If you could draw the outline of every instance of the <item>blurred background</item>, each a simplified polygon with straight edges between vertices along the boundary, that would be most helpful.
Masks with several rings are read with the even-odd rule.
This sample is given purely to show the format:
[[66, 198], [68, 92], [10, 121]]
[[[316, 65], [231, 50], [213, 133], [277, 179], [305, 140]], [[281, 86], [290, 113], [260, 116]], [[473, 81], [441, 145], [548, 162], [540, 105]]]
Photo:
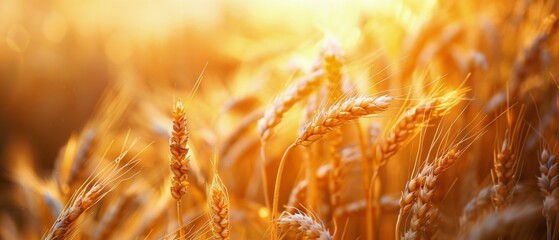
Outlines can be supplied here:
[[[3, 190], [8, 186], [7, 174], [14, 159], [9, 153], [9, 149], [22, 144], [27, 147], [39, 172], [49, 172], [60, 149], [67, 141], [71, 133], [80, 131], [94, 112], [105, 89], [120, 81], [131, 85], [139, 84], [149, 89], [169, 88], [186, 97], [207, 63], [206, 75], [214, 76], [203, 81], [218, 81], [223, 88], [234, 88], [233, 77], [242, 66], [256, 63], [264, 59], [291, 59], [281, 62], [283, 68], [303, 68], [297, 63], [316, 54], [315, 47], [327, 32], [342, 36], [347, 46], [354, 46], [362, 38], [358, 26], [367, 14], [381, 13], [388, 8], [396, 9], [397, 4], [391, 5], [377, 1], [344, 3], [335, 1], [248, 1], [213, 0], [209, 1], [173, 0], [158, 1], [150, 0], [121, 0], [115, 1], [97, 0], [69, 1], [1, 0], [0, 6], [0, 152], [2, 169], [0, 176]], [[418, 14], [428, 11], [433, 1], [418, 2], [406, 1], [406, 10]], [[250, 69], [255, 79], [266, 75], [267, 65]], [[173, 96], [166, 92], [159, 96], [171, 104]], [[7, 205], [6, 195], [2, 194], [2, 207]], [[228, 89], [229, 95], [239, 94], [236, 89]], [[298, 51], [286, 57], [284, 51]]]

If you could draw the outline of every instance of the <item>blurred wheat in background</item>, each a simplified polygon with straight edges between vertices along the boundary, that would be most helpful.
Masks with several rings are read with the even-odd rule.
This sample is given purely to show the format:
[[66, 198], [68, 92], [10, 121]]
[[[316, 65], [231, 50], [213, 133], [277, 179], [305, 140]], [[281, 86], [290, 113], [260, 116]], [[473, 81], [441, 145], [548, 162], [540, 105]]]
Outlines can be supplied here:
[[0, 180], [0, 239], [443, 239], [559, 239], [559, 166], [557, 161], [559, 132], [559, 2], [538, 0], [482, 1], [393, 0], [348, 1], [118, 0], [49, 1], [3, 0], [0, 4]]

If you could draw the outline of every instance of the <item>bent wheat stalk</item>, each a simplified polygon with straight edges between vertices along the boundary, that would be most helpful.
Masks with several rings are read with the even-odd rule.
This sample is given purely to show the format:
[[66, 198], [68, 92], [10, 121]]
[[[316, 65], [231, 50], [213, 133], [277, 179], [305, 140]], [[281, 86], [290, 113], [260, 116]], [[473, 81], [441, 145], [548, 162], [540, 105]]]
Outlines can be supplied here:
[[[324, 136], [324, 135], [332, 130], [332, 128], [338, 126], [351, 120], [381, 112], [387, 109], [392, 98], [387, 96], [375, 97], [377, 98], [365, 97], [354, 97], [349, 99], [342, 103], [339, 103], [333, 106], [327, 111], [315, 117], [305, 128], [294, 143], [289, 146], [285, 151], [279, 163], [274, 190], [274, 194], [271, 214], [272, 220], [276, 220], [279, 202], [280, 187], [286, 158], [291, 149], [300, 145], [307, 147]], [[272, 237], [277, 237], [277, 228], [275, 224], [273, 224], [271, 229]]]
[[264, 195], [267, 207], [269, 207], [269, 200], [267, 192], [268, 187], [267, 178], [267, 174], [265, 168], [266, 161], [265, 160], [265, 144], [272, 134], [273, 128], [278, 125], [286, 112], [293, 107], [293, 105], [308, 96], [320, 85], [324, 72], [323, 70], [318, 69], [305, 76], [297, 82], [295, 86], [290, 87], [285, 93], [278, 98], [270, 108], [266, 110], [262, 118], [259, 119], [257, 123], [261, 141], [261, 148], [260, 152], [261, 156], [260, 163], [262, 182]]

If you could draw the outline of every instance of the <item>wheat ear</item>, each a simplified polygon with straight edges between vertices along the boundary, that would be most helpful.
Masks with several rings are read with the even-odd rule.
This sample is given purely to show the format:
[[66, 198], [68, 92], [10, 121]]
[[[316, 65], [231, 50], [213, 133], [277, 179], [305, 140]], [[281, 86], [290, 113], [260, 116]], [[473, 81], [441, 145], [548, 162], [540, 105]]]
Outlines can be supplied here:
[[296, 236], [292, 239], [315, 239], [326, 240], [333, 239], [329, 232], [325, 229], [324, 225], [317, 222], [312, 218], [308, 216], [303, 213], [298, 213], [292, 214], [287, 212], [283, 212], [279, 219], [277, 224], [282, 233], [291, 236]]
[[71, 232], [79, 217], [87, 210], [99, 201], [107, 194], [115, 188], [122, 182], [124, 178], [132, 169], [137, 164], [137, 160], [132, 160], [123, 165], [120, 165], [120, 161], [126, 154], [128, 150], [122, 153], [109, 167], [101, 171], [99, 174], [107, 173], [102, 178], [102, 179], [94, 183], [89, 180], [81, 187], [75, 196], [73, 196], [69, 204], [59, 216], [44, 238], [45, 239], [66, 239]]
[[279, 124], [285, 113], [296, 103], [302, 100], [315, 90], [320, 84], [325, 71], [322, 70], [317, 70], [308, 74], [301, 79], [293, 86], [287, 89], [274, 103], [271, 107], [266, 110], [263, 117], [258, 122], [258, 129], [262, 141], [265, 141], [269, 139], [275, 126]]
[[457, 105], [464, 95], [467, 89], [461, 89], [452, 91], [441, 97], [432, 99], [409, 110], [403, 115], [391, 131], [388, 136], [379, 140], [374, 155], [378, 168], [386, 164], [390, 157], [395, 155], [403, 143], [407, 140], [422, 126], [430, 121], [445, 115], [449, 112], [450, 109]]
[[540, 175], [538, 178], [538, 186], [544, 198], [543, 207], [543, 214], [546, 218], [547, 230], [547, 239], [553, 239], [554, 233], [554, 222], [556, 218], [557, 214], [559, 197], [559, 165], [557, 161], [556, 156], [552, 154], [546, 149], [544, 149], [541, 154], [539, 160], [539, 165]]
[[351, 120], [385, 111], [389, 107], [389, 102], [392, 98], [388, 96], [383, 96], [379, 97], [354, 97], [342, 102], [335, 104], [326, 111], [317, 115], [314, 119], [307, 124], [304, 130], [299, 135], [296, 141], [296, 145], [309, 146], [316, 141], [320, 139], [334, 128]]
[[228, 193], [226, 188], [217, 174], [216, 172], [208, 192], [208, 200], [209, 215], [211, 223], [211, 227], [213, 234], [213, 239], [221, 239], [226, 240], [230, 239], [230, 205]]
[[430, 165], [426, 165], [420, 173], [422, 179], [410, 182], [416, 182], [412, 185], [408, 184], [404, 193], [400, 201], [401, 209], [400, 213], [398, 217], [399, 221], [410, 208], [413, 208], [414, 213], [411, 220], [410, 228], [405, 234], [404, 239], [418, 239], [426, 235], [428, 227], [436, 217], [437, 212], [433, 198], [440, 175], [455, 163], [456, 159], [460, 156], [461, 152], [454, 148], [452, 148], [445, 154]]
[[267, 175], [265, 167], [266, 162], [265, 159], [265, 142], [270, 138], [273, 129], [281, 120], [286, 112], [296, 103], [302, 100], [310, 94], [320, 85], [323, 74], [324, 76], [324, 71], [320, 69], [316, 70], [315, 71], [313, 66], [314, 71], [300, 79], [295, 86], [291, 87], [275, 101], [271, 108], [266, 110], [263, 117], [259, 119], [257, 124], [262, 144], [260, 151], [261, 156], [260, 163], [260, 168], [264, 195], [267, 207], [270, 206], [267, 192], [268, 186], [267, 179]]
[[493, 204], [496, 210], [501, 210], [507, 207], [511, 203], [512, 199], [514, 186], [516, 185], [518, 174], [519, 150], [522, 146], [523, 131], [523, 127], [522, 123], [525, 110], [522, 106], [514, 123], [513, 124], [509, 118], [509, 128], [506, 132], [501, 146], [494, 155], [494, 168], [492, 172], [492, 176], [495, 193], [492, 199]]
[[188, 177], [190, 171], [190, 167], [189, 163], [190, 159], [189, 154], [189, 149], [187, 146], [189, 135], [187, 128], [187, 123], [185, 110], [182, 102], [180, 99], [175, 102], [173, 110], [173, 125], [172, 134], [170, 140], [170, 168], [172, 173], [171, 180], [171, 185], [170, 189], [172, 197], [176, 199], [177, 205], [177, 217], [179, 228], [179, 239], [184, 238], [184, 232], [182, 224], [182, 220], [181, 197], [187, 193], [189, 184]]
[[517, 168], [517, 162], [516, 155], [513, 153], [512, 146], [508, 144], [510, 140], [505, 139], [499, 152], [495, 155], [494, 170], [493, 172], [495, 177], [494, 182], [494, 187], [495, 191], [494, 195], [492, 199], [494, 205], [497, 210], [503, 209], [510, 204], [511, 200], [512, 192], [513, 187], [516, 182]]
[[46, 239], [65, 239], [67, 235], [76, 221], [78, 217], [97, 202], [104, 196], [104, 192], [105, 186], [103, 185], [95, 184], [88, 192], [83, 192], [76, 197], [76, 199], [69, 208], [66, 209], [62, 214], [56, 221], [51, 232], [47, 235]]

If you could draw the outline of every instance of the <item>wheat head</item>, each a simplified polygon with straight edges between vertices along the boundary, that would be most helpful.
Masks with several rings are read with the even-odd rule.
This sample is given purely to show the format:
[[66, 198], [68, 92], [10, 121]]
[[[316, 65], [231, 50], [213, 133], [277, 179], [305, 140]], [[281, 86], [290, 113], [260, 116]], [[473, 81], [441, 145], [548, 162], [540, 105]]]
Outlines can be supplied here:
[[187, 146], [189, 135], [187, 128], [187, 123], [185, 110], [182, 102], [180, 99], [175, 102], [173, 112], [173, 125], [172, 134], [170, 140], [170, 166], [172, 174], [171, 179], [171, 194], [175, 199], [179, 200], [183, 195], [187, 193], [189, 184], [188, 177], [190, 171], [189, 160], [189, 149]]
[[389, 102], [392, 98], [388, 96], [383, 96], [379, 97], [354, 97], [342, 102], [335, 104], [326, 111], [318, 115], [306, 125], [305, 129], [299, 135], [296, 141], [296, 145], [308, 146], [320, 139], [334, 128], [351, 120], [385, 111], [390, 106]]

